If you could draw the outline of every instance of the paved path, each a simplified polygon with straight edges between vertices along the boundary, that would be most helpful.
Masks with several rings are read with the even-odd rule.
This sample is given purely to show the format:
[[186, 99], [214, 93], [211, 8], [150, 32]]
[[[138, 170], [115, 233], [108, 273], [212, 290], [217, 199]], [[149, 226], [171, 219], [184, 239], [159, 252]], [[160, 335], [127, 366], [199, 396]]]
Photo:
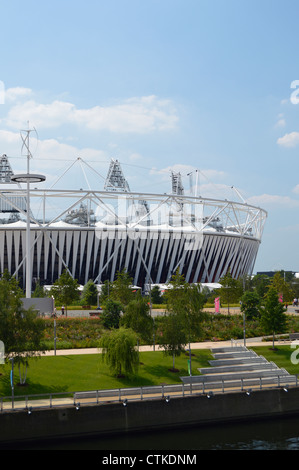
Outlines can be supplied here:
[[[68, 317], [83, 317], [88, 318], [90, 317], [89, 312], [95, 312], [100, 313], [96, 310], [88, 309], [76, 310], [68, 309], [67, 314]], [[294, 315], [298, 315], [299, 311], [299, 307], [288, 306], [286, 314]], [[152, 309], [152, 316], [155, 317], [161, 315], [165, 312], [165, 309]], [[239, 307], [230, 307], [229, 314], [236, 314], [240, 316], [241, 312]], [[208, 313], [215, 314], [215, 309], [212, 307], [208, 308], [204, 308], [203, 310]], [[225, 315], [228, 314], [228, 310], [226, 306], [225, 308], [220, 308], [220, 313]], [[58, 317], [61, 317], [61, 311], [58, 307], [57, 312]]]
[[[221, 347], [227, 347], [232, 346], [232, 340], [226, 341], [212, 341], [192, 343], [191, 345], [191, 349], [211, 349]], [[56, 356], [62, 355], [83, 354], [98, 354], [101, 350], [98, 348], [83, 348], [79, 349], [68, 349], [56, 350]], [[272, 345], [272, 341], [264, 341], [262, 337], [260, 338], [246, 338], [246, 347], [263, 346]], [[151, 345], [139, 346], [139, 351], [153, 351], [153, 346]], [[242, 338], [238, 340], [234, 340], [234, 345], [244, 346], [244, 342]], [[47, 351], [45, 355], [50, 356], [55, 355], [54, 350], [50, 350], [52, 351]], [[286, 342], [282, 340], [276, 340], [275, 344], [283, 344]], [[157, 344], [154, 351], [162, 351]], [[288, 341], [286, 344], [290, 344]]]

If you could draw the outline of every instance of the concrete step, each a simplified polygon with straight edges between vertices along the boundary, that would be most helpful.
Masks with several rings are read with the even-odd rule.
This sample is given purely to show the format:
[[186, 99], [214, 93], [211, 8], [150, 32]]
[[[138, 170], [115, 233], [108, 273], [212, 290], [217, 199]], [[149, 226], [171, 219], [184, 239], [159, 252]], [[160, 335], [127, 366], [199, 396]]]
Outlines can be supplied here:
[[242, 346], [237, 346], [233, 347], [233, 346], [231, 347], [224, 347], [212, 348], [211, 351], [212, 353], [225, 352], [236, 352], [245, 351], [249, 351], [246, 347]]
[[257, 355], [256, 353], [252, 352], [246, 352], [239, 351], [241, 352], [233, 352], [221, 353], [217, 353], [213, 354], [214, 358], [217, 359], [222, 359], [235, 358], [240, 359], [245, 358], [256, 357]]
[[281, 369], [274, 369], [272, 370], [267, 370], [247, 372], [220, 374], [213, 374], [209, 375], [205, 374], [201, 375], [180, 377], [183, 383], [200, 383], [217, 382], [225, 381], [257, 378], [264, 377], [290, 376], [285, 370]]
[[234, 372], [242, 372], [247, 371], [249, 372], [255, 370], [255, 371], [264, 370], [275, 369], [279, 368], [277, 366], [273, 364], [268, 362], [260, 363], [256, 363], [252, 362], [254, 363], [244, 364], [241, 365], [239, 364], [228, 366], [219, 366], [203, 368], [198, 369], [198, 371], [202, 374], [208, 374]]
[[267, 361], [265, 358], [257, 356], [258, 357], [254, 357], [239, 359], [230, 358], [228, 359], [210, 360], [209, 363], [212, 366], [232, 365], [244, 364], [259, 363], [267, 363]]

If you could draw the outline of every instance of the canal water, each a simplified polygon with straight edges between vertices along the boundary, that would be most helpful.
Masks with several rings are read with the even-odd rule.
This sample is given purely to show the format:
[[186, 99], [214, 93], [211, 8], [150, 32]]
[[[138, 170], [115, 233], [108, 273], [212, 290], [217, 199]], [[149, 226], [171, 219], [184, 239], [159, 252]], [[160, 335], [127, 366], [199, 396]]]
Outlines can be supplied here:
[[165, 430], [148, 433], [141, 433], [110, 437], [100, 437], [67, 441], [63, 440], [39, 444], [17, 445], [14, 449], [25, 450], [96, 450], [104, 452], [113, 451], [117, 456], [117, 451], [122, 451], [129, 455], [131, 451], [164, 452], [174, 451], [179, 452], [194, 452], [206, 450], [248, 450], [299, 450], [299, 417], [262, 420], [252, 422], [225, 424], [186, 429]]

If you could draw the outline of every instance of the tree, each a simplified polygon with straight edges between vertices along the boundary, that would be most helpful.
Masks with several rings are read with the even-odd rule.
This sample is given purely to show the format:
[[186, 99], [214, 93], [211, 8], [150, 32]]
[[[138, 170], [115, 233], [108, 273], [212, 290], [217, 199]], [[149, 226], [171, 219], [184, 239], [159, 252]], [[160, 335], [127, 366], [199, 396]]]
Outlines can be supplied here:
[[29, 358], [35, 357], [36, 358], [43, 354], [46, 348], [43, 341], [44, 337], [45, 324], [43, 320], [39, 318], [37, 312], [31, 307], [26, 310], [23, 309], [15, 314], [13, 323], [14, 327], [14, 332], [15, 342], [14, 351], [10, 353], [10, 357], [14, 357], [14, 361], [18, 367], [20, 384], [25, 384], [27, 376], [27, 371], [29, 363]]
[[17, 321], [22, 314], [23, 308], [21, 298], [23, 294], [15, 277], [13, 277], [5, 270], [0, 280], [0, 339], [4, 342], [6, 357], [14, 351], [16, 336], [19, 337], [19, 328], [17, 328]]
[[122, 303], [124, 307], [133, 299], [134, 295], [132, 291], [132, 286], [133, 280], [130, 276], [124, 268], [122, 271], [117, 271], [116, 278], [112, 284], [110, 292], [110, 297]]
[[185, 323], [188, 328], [189, 341], [198, 339], [201, 333], [201, 324], [204, 319], [207, 318], [207, 314], [203, 310], [206, 300], [206, 294], [205, 290], [202, 291], [200, 285], [190, 284], [186, 284], [185, 289], [186, 308], [184, 313], [185, 317]]
[[283, 302], [293, 301], [294, 292], [290, 286], [284, 279], [281, 275], [280, 272], [276, 272], [271, 280], [271, 284], [275, 289], [282, 297]]
[[151, 300], [152, 304], [161, 304], [162, 302], [162, 296], [160, 290], [158, 286], [154, 286], [151, 290]]
[[261, 299], [265, 296], [269, 288], [270, 284], [270, 277], [264, 274], [258, 274], [252, 277], [252, 284], [253, 288]]
[[146, 341], [150, 341], [153, 329], [153, 320], [150, 314], [147, 298], [143, 298], [140, 293], [134, 300], [130, 301], [126, 308], [123, 316], [120, 321], [121, 325], [127, 328], [130, 328], [136, 332], [138, 339], [140, 338]]
[[103, 335], [100, 341], [100, 347], [103, 348], [102, 355], [103, 360], [107, 363], [111, 371], [119, 377], [123, 377], [123, 373], [130, 375], [137, 372], [139, 365], [139, 354], [136, 348], [136, 335], [132, 330], [121, 327], [121, 328], [107, 332]]
[[234, 279], [229, 270], [218, 282], [223, 286], [219, 290], [219, 294], [222, 302], [227, 303], [228, 307], [228, 314], [229, 312], [229, 305], [233, 303], [239, 302], [243, 292], [242, 284], [240, 280]]
[[97, 288], [93, 281], [91, 280], [90, 280], [84, 285], [81, 300], [81, 304], [84, 305], [97, 305], [98, 293]]
[[253, 277], [251, 275], [247, 274], [243, 274], [242, 277], [242, 283], [244, 291], [253, 291], [254, 289], [253, 281]]
[[19, 368], [20, 384], [24, 384], [26, 380], [28, 363], [29, 357], [38, 357], [46, 350], [43, 340], [45, 324], [41, 318], [39, 318], [37, 312], [32, 309], [24, 310], [22, 301], [23, 293], [15, 277], [11, 276], [6, 270], [0, 280], [0, 338], [3, 342], [5, 347], [5, 359], [13, 359]]
[[245, 291], [241, 299], [241, 311], [245, 313], [247, 319], [250, 320], [261, 317], [260, 316], [260, 312], [259, 308], [261, 301], [260, 297], [259, 296], [256, 291]]
[[172, 371], [176, 371], [175, 366], [175, 357], [180, 355], [185, 349], [187, 342], [187, 338], [186, 333], [184, 327], [183, 318], [184, 317], [172, 312], [164, 315], [161, 319], [162, 334], [159, 347], [164, 349], [164, 354], [172, 356], [173, 360], [173, 364]]
[[295, 273], [296, 272], [281, 270], [279, 271], [278, 271], [280, 275], [284, 280], [285, 282], [290, 283], [291, 283], [294, 277]]
[[118, 328], [123, 307], [121, 303], [112, 299], [108, 299], [104, 304], [103, 307], [103, 311], [101, 315], [102, 320], [105, 327], [110, 329], [113, 328]]
[[191, 321], [191, 326], [193, 331], [197, 330], [195, 334], [198, 334], [198, 328], [200, 321], [204, 319], [205, 315], [202, 310], [206, 301], [206, 295], [205, 291], [202, 291], [200, 285], [186, 283], [183, 275], [179, 274], [178, 269], [176, 273], [177, 274], [173, 275], [169, 283], [169, 288], [166, 295], [167, 311], [172, 312], [181, 313], [183, 316], [186, 324]]
[[79, 291], [79, 286], [78, 281], [71, 276], [68, 270], [65, 269], [58, 279], [55, 281], [50, 290], [50, 294], [54, 297], [55, 301], [66, 307], [66, 315], [67, 313], [67, 306], [73, 302], [78, 300], [80, 296]]
[[285, 312], [286, 310], [282, 302], [280, 302], [278, 293], [272, 285], [269, 289], [265, 299], [264, 305], [260, 307], [261, 323], [264, 328], [266, 333], [268, 334], [272, 333], [273, 337], [273, 350], [274, 348], [275, 333], [281, 333], [285, 331], [286, 323], [286, 317]]
[[101, 292], [99, 298], [100, 302], [104, 304], [109, 299], [119, 302], [123, 305], [123, 311], [126, 305], [132, 300], [134, 299], [134, 294], [132, 290], [132, 285], [133, 279], [129, 275], [125, 269], [121, 271], [118, 271], [116, 275], [116, 279], [112, 282], [106, 279], [102, 285]]
[[32, 297], [35, 298], [42, 298], [46, 297], [46, 294], [44, 290], [43, 286], [40, 285], [40, 281], [38, 279], [36, 282], [35, 288], [32, 294]]
[[105, 280], [103, 284], [101, 286], [101, 291], [99, 296], [99, 300], [100, 304], [104, 304], [110, 297], [110, 292], [111, 284], [109, 280]]
[[200, 286], [189, 284], [185, 281], [184, 276], [177, 271], [172, 277], [166, 294], [167, 308], [167, 314], [162, 323], [162, 344], [167, 354], [172, 354], [174, 362], [174, 357], [180, 355], [189, 341], [189, 351], [190, 371], [191, 369], [191, 340], [197, 338], [200, 334], [200, 328], [201, 322], [206, 315], [202, 311], [206, 298], [205, 294], [201, 292]]
[[294, 293], [294, 298], [299, 298], [299, 279], [294, 277], [292, 281], [291, 280], [292, 289]]

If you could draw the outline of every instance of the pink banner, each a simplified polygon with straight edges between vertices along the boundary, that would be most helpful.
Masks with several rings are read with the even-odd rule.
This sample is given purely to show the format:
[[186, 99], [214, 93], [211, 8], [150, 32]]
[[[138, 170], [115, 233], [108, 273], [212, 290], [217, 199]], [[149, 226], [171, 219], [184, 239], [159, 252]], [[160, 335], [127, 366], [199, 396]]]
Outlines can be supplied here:
[[283, 300], [283, 294], [279, 294], [279, 302], [281, 302], [282, 304]]
[[215, 298], [214, 302], [215, 304], [215, 312], [218, 313], [220, 312], [220, 297], [216, 297], [218, 298]]

